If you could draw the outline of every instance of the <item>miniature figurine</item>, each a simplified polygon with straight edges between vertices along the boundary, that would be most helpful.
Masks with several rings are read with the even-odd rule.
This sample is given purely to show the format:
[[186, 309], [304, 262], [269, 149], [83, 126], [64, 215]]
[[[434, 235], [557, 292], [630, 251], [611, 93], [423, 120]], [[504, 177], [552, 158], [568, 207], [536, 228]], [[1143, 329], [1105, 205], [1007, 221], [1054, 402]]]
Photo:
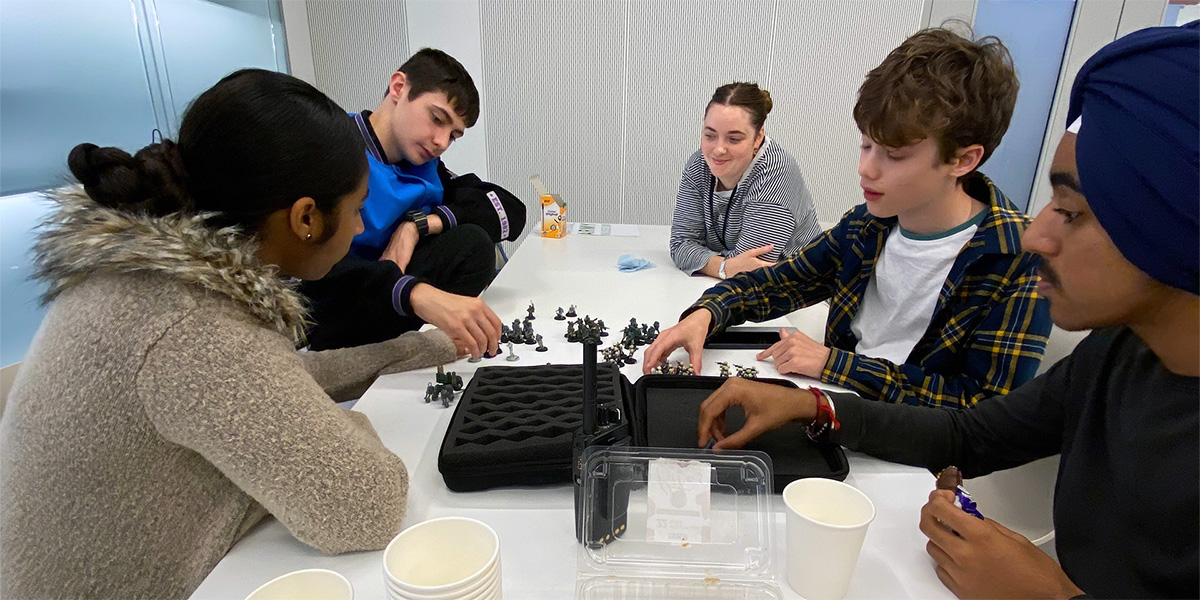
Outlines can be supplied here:
[[717, 364], [719, 368], [719, 376], [729, 378], [731, 373], [729, 363], [725, 362], [718, 362]]
[[567, 317], [576, 317], [577, 315], [576, 310], [576, 306], [573, 304], [571, 304], [566, 314]]
[[543, 340], [543, 336], [539, 334], [535, 336], [537, 347], [534, 349], [539, 352], [544, 352], [548, 350], [548, 348], [544, 346]]
[[527, 309], [528, 315], [526, 318], [528, 320], [532, 320], [536, 319], [535, 314], [535, 308], [532, 299]]
[[505, 360], [511, 362], [519, 360], [519, 356], [515, 355], [513, 348], [513, 342], [510, 340], [507, 344], [509, 354], [506, 356]]
[[427, 389], [424, 400], [427, 403], [432, 402], [436, 394], [436, 388], [434, 383], [427, 383]]
[[735, 364], [737, 376], [746, 379], [755, 379], [758, 373], [757, 368], [752, 366], [748, 367], [743, 367]]
[[562, 307], [558, 307], [556, 313], [555, 320], [566, 320], [566, 316], [564, 316], [564, 311]]

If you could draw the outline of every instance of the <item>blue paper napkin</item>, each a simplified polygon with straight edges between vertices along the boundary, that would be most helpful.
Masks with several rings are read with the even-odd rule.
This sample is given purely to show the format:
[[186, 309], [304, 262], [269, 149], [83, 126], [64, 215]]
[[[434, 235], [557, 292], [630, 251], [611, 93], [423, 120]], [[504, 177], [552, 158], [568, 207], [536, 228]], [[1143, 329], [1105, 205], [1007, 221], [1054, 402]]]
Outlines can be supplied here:
[[655, 267], [655, 265], [646, 259], [637, 258], [631, 254], [624, 254], [619, 257], [618, 262], [619, 271], [624, 272], [632, 272]]

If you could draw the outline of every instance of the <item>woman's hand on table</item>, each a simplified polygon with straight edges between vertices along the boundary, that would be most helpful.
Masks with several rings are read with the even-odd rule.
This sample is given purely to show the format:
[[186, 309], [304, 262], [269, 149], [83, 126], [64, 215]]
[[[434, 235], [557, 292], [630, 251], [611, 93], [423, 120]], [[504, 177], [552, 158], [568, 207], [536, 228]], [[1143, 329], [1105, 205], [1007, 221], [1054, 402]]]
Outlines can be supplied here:
[[1082, 594], [1056, 562], [1024, 537], [991, 520], [982, 520], [965, 512], [954, 504], [955, 494], [949, 490], [935, 490], [920, 512], [920, 529], [929, 539], [927, 551], [936, 563], [936, 574], [946, 587], [960, 598], [1070, 598]]
[[830, 356], [830, 349], [800, 331], [781, 328], [779, 333], [781, 339], [770, 347], [756, 355], [756, 359], [762, 361], [769, 358], [773, 359], [776, 369], [783, 374], [796, 374], [819, 379]]
[[775, 264], [760, 258], [763, 254], [771, 252], [774, 248], [773, 244], [766, 245], [750, 249], [729, 258], [725, 262], [725, 272], [727, 278], [732, 277], [740, 273]]
[[[705, 447], [710, 439], [716, 439], [715, 449], [735, 449], [740, 448], [765, 432], [778, 428], [793, 420], [811, 421], [816, 418], [817, 400], [814, 394], [808, 391], [734, 377], [730, 378], [700, 405], [697, 429], [699, 447]], [[729, 435], [726, 429], [725, 411], [734, 406], [742, 407], [746, 416], [745, 423], [741, 429]]]
[[501, 333], [501, 321], [484, 301], [476, 297], [461, 296], [442, 291], [428, 284], [420, 283], [413, 288], [409, 299], [418, 317], [446, 333], [454, 343], [460, 356], [467, 355], [479, 357], [486, 352], [495, 353], [499, 351], [499, 341]]
[[706, 309], [700, 309], [691, 313], [676, 325], [661, 332], [643, 354], [643, 374], [649, 374], [651, 369], [663, 363], [673, 351], [682, 347], [687, 351], [691, 365], [696, 374], [701, 374], [703, 347], [712, 318], [712, 313]]

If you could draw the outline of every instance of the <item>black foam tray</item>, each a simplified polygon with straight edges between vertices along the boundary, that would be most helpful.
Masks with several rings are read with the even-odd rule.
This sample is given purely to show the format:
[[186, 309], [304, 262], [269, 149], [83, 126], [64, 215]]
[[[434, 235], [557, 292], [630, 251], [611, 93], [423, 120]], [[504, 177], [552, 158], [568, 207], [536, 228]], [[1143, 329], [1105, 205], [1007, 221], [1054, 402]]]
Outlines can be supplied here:
[[[511, 485], [539, 485], [571, 482], [573, 437], [582, 425], [582, 365], [542, 365], [527, 367], [492, 366], [479, 368], [464, 390], [445, 435], [439, 455], [438, 466], [448, 487], [456, 491], [471, 491]], [[626, 400], [630, 394], [628, 381], [609, 363], [600, 363], [597, 372], [597, 405], [618, 406], [625, 422]]]
[[[633, 438], [636, 445], [642, 446], [676, 448], [695, 448], [697, 444], [697, 428], [699, 407], [703, 401], [725, 381], [723, 377], [667, 375], [646, 375], [636, 381], [633, 398]], [[808, 477], [822, 477], [844, 481], [850, 470], [844, 451], [838, 444], [814, 442], [807, 437], [804, 426], [798, 423], [790, 423], [780, 428], [763, 434], [747, 445], [744, 449], [763, 451], [771, 457], [774, 469], [774, 487], [777, 494], [792, 480]], [[727, 431], [736, 431], [744, 424], [744, 413], [739, 406], [727, 411], [726, 422]], [[795, 388], [795, 383], [780, 379], [762, 379], [763, 382]]]

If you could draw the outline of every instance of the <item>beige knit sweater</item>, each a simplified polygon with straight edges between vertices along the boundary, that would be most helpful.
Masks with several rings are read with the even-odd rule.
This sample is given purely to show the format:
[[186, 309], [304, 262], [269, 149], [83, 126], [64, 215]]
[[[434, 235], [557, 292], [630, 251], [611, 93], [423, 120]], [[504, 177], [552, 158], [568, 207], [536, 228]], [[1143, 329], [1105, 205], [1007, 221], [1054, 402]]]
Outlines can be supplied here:
[[397, 530], [405, 511], [408, 480], [404, 464], [382, 445], [365, 416], [338, 408], [331, 399], [360, 393], [381, 371], [412, 369], [455, 359], [454, 345], [442, 332], [410, 333], [382, 344], [320, 353], [294, 352], [293, 336], [303, 324], [303, 303], [290, 285], [255, 259], [253, 243], [234, 231], [207, 228], [200, 217], [148, 218], [102, 208], [77, 189], [58, 196], [59, 210], [36, 247], [38, 271], [53, 302], [23, 364], [0, 426], [0, 597], [9, 600], [53, 598], [186, 598], [241, 536], [267, 513], [275, 515], [298, 539], [326, 553], [383, 548]]

